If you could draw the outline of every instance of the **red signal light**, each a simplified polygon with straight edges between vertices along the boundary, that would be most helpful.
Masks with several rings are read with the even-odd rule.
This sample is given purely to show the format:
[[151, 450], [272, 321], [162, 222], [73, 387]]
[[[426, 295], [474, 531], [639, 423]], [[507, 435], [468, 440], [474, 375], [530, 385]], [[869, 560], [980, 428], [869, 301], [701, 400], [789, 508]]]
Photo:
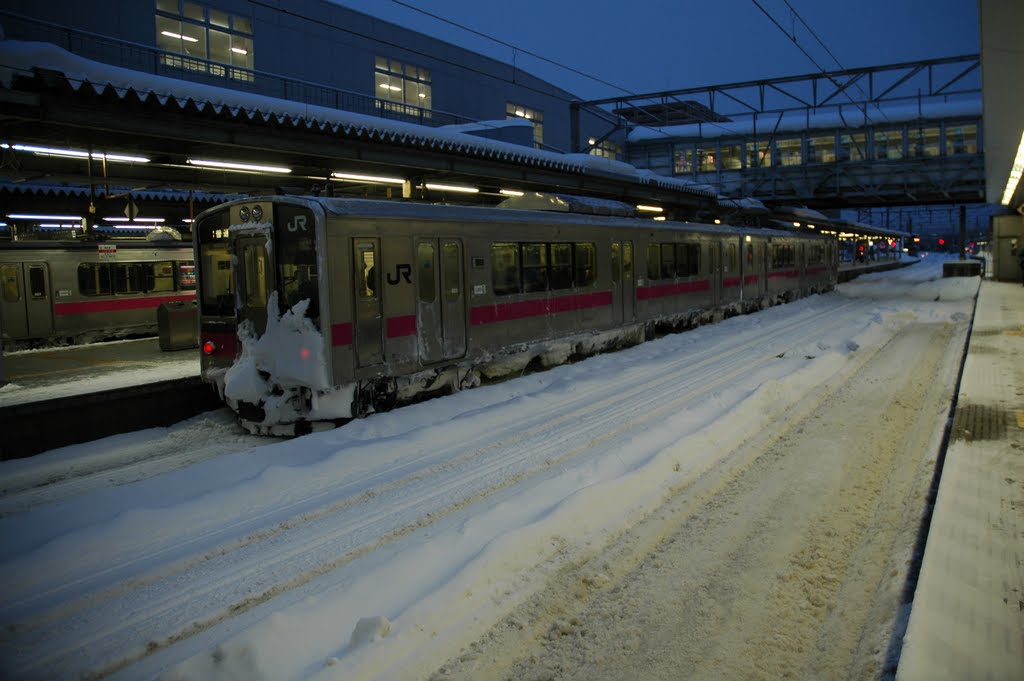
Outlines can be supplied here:
[[945, 245], [945, 240], [941, 238], [939, 240], [938, 238], [938, 243], [940, 246]]

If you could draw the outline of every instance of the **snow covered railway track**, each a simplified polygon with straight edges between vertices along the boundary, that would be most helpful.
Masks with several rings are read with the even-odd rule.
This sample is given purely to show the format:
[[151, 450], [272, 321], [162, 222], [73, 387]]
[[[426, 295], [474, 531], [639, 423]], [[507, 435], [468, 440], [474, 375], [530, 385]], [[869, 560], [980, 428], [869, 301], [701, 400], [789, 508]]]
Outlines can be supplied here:
[[[112, 621], [122, 612], [120, 624], [83, 637], [81, 631], [62, 644], [47, 643], [52, 655], [49, 662], [72, 669], [84, 643], [91, 652], [95, 678], [103, 678], [173, 644], [185, 640], [342, 567], [396, 539], [582, 455], [600, 443], [630, 436], [646, 425], [699, 402], [748, 373], [759, 363], [801, 347], [806, 331], [838, 322], [837, 315], [856, 317], [862, 308], [851, 301], [826, 310], [779, 320], [755, 338], [735, 342], [623, 375], [625, 386], [611, 394], [595, 395], [583, 390], [559, 403], [559, 415], [553, 417], [547, 405], [538, 405], [536, 421], [496, 433], [485, 428], [460, 449], [442, 456], [428, 454], [373, 473], [379, 480], [371, 495], [365, 492], [339, 497], [337, 487], [323, 494], [327, 502], [318, 506], [305, 499], [283, 520], [202, 550], [166, 569], [140, 574], [119, 586], [88, 590], [84, 596], [53, 610], [41, 612], [13, 626], [20, 636], [47, 638], [52, 621]], [[189, 593], [187, 607], [182, 607], [182, 589]], [[365, 477], [354, 489], [367, 489]]]

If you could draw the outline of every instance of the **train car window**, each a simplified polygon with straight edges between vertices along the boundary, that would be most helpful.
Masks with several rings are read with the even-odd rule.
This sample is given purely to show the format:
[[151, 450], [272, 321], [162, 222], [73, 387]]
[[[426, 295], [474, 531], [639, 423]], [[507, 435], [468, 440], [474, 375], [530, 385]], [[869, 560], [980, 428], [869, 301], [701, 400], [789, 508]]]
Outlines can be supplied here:
[[144, 292], [144, 277], [141, 263], [119, 263], [112, 266], [113, 272], [113, 288], [115, 294], [129, 294]]
[[199, 300], [202, 315], [214, 316], [233, 316], [235, 304], [232, 272], [231, 257], [228, 252], [228, 242], [230, 215], [229, 210], [223, 209], [208, 215], [194, 226], [198, 242], [198, 261], [194, 264], [198, 267], [192, 272], [198, 275], [193, 286], [200, 290]]
[[362, 279], [359, 288], [359, 294], [362, 299], [373, 299], [377, 297], [378, 288], [378, 274], [375, 265], [375, 250], [373, 246], [369, 244], [360, 244], [360, 250], [358, 254], [359, 270], [358, 276]]
[[688, 243], [690, 244], [676, 244], [676, 274], [681, 277], [692, 276], [700, 274], [701, 268], [701, 261], [700, 254], [701, 248], [699, 244]]
[[4, 302], [18, 302], [21, 298], [19, 278], [19, 267], [16, 265], [0, 265], [0, 284], [2, 284], [2, 293]]
[[319, 316], [319, 288], [314, 224], [316, 219], [307, 207], [278, 204], [274, 208], [276, 233], [275, 252], [282, 310], [288, 309], [303, 300], [310, 300], [305, 316], [316, 320]]
[[78, 281], [80, 294], [86, 296], [107, 295], [111, 294], [111, 281], [110, 266], [105, 263], [80, 263], [78, 267]]
[[611, 250], [611, 275], [613, 283], [618, 284], [621, 280], [621, 246], [620, 242], [613, 242]]
[[660, 253], [660, 274], [662, 279], [671, 279], [676, 277], [676, 253], [674, 244], [661, 244]]
[[772, 252], [772, 267], [776, 269], [780, 268], [791, 267], [795, 266], [795, 252], [793, 247], [789, 245], [774, 245]]
[[735, 272], [738, 268], [738, 246], [734, 243], [728, 243], [726, 250], [726, 256], [723, 264], [724, 272], [728, 273]]
[[527, 293], [547, 291], [548, 286], [548, 245], [541, 243], [526, 243], [521, 245], [522, 256], [523, 292]]
[[495, 243], [491, 245], [492, 284], [495, 295], [509, 295], [521, 292], [521, 284], [519, 270], [519, 249], [517, 244], [509, 243]]
[[624, 280], [630, 283], [633, 279], [633, 255], [632, 242], [625, 242], [623, 246], [623, 268], [622, 268]]
[[550, 288], [554, 290], [568, 289], [572, 287], [573, 283], [573, 273], [572, 266], [573, 260], [572, 245], [565, 243], [550, 244], [551, 253]]
[[30, 266], [29, 271], [29, 290], [30, 294], [33, 299], [47, 298], [45, 274], [45, 269], [41, 266]]
[[417, 246], [417, 250], [419, 297], [420, 301], [426, 303], [434, 302], [436, 298], [436, 291], [434, 265], [435, 251], [433, 243], [425, 242], [420, 242]]
[[661, 265], [660, 246], [657, 244], [649, 244], [647, 254], [648, 274], [648, 278], [652, 280], [656, 280], [661, 278]]
[[196, 290], [196, 274], [195, 265], [191, 262], [180, 262], [176, 264], [176, 274], [177, 290], [184, 291], [192, 291]]
[[588, 287], [594, 284], [596, 276], [596, 248], [594, 243], [577, 243], [575, 246], [575, 281], [576, 287]]
[[442, 245], [443, 263], [443, 289], [446, 300], [451, 301], [455, 301], [459, 299], [461, 295], [461, 250], [459, 244], [454, 242], [449, 242]]
[[153, 263], [145, 263], [143, 266], [145, 273], [146, 282], [145, 289], [148, 292], [160, 292], [175, 291], [174, 265], [173, 261], [162, 261]]

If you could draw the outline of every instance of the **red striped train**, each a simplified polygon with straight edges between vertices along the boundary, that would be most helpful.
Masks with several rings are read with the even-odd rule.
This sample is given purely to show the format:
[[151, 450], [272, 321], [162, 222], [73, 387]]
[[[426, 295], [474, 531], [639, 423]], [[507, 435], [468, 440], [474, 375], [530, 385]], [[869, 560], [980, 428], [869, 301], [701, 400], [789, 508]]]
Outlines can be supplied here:
[[815, 234], [674, 222], [592, 213], [605, 212], [611, 203], [546, 196], [543, 203], [564, 212], [505, 208], [429, 205], [392, 201], [283, 197], [238, 200], [204, 212], [195, 222], [203, 380], [215, 384], [249, 431], [271, 434], [302, 433], [430, 395], [471, 387], [486, 379], [645, 341], [663, 330], [677, 330], [835, 287], [837, 275], [836, 240]]
[[195, 278], [192, 245], [179, 241], [0, 241], [0, 331], [4, 350], [67, 342], [74, 343], [138, 335], [154, 335], [157, 331], [157, 307], [162, 303], [195, 301]]

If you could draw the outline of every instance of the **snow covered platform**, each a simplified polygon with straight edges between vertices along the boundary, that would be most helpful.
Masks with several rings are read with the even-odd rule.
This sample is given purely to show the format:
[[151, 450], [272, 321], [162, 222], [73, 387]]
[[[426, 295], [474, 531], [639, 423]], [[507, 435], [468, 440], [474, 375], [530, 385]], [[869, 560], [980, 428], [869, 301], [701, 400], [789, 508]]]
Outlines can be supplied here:
[[981, 284], [971, 336], [936, 501], [896, 677], [898, 681], [980, 680], [1005, 681], [1024, 679], [1024, 286], [985, 280]]

